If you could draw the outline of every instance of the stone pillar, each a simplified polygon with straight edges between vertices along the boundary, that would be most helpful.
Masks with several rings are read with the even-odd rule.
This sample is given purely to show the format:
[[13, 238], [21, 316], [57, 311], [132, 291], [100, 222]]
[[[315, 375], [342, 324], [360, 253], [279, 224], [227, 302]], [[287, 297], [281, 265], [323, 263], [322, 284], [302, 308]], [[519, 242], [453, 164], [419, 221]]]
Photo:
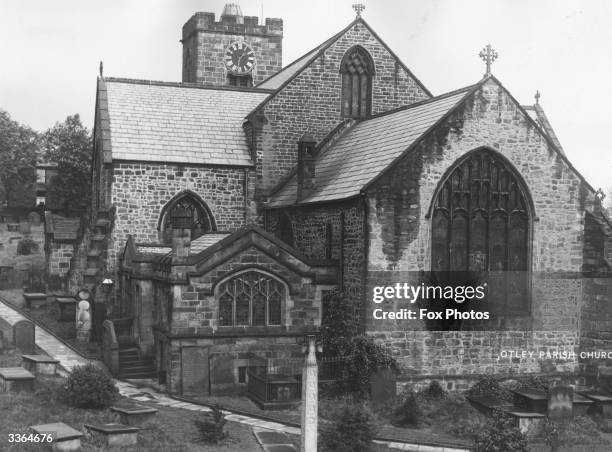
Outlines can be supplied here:
[[307, 338], [307, 349], [302, 380], [302, 401], [301, 424], [301, 452], [316, 452], [317, 448], [318, 408], [318, 370], [316, 356], [316, 337], [310, 334]]

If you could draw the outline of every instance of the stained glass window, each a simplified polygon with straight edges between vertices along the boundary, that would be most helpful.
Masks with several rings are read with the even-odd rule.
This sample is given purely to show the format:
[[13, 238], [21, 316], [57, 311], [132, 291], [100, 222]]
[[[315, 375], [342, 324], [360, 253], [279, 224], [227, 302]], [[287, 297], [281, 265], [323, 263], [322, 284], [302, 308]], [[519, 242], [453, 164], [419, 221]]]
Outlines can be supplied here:
[[256, 271], [247, 271], [225, 281], [220, 286], [218, 291], [219, 311], [219, 326], [280, 326], [282, 317], [282, 301], [285, 296], [285, 288], [281, 282], [263, 273]]
[[493, 311], [507, 313], [524, 313], [528, 305], [528, 248], [530, 218], [524, 190], [514, 168], [491, 151], [484, 150], [473, 153], [452, 171], [440, 188], [434, 203], [432, 219], [432, 271], [486, 273], [489, 285], [487, 298]]

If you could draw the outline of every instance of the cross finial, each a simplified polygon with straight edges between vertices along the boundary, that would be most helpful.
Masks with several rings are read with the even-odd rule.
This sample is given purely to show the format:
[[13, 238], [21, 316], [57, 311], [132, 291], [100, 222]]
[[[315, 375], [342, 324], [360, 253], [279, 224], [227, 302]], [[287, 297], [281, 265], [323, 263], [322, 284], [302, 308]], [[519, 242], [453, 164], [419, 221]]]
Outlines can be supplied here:
[[486, 62], [486, 70], [485, 77], [491, 75], [491, 66], [492, 62], [498, 58], [498, 54], [489, 43], [485, 48], [483, 48], [479, 54], [479, 56], [482, 60]]
[[598, 200], [602, 203], [606, 196], [606, 195], [602, 189], [603, 188], [598, 188], [598, 189], [595, 194]]
[[534, 96], [535, 98], [536, 105], [539, 105], [539, 100], [541, 96], [540, 92], [538, 91], [540, 90], [537, 90]]
[[362, 12], [365, 10], [365, 5], [361, 3], [356, 3], [352, 5], [352, 8], [355, 10], [357, 19], [358, 18], [361, 17]]

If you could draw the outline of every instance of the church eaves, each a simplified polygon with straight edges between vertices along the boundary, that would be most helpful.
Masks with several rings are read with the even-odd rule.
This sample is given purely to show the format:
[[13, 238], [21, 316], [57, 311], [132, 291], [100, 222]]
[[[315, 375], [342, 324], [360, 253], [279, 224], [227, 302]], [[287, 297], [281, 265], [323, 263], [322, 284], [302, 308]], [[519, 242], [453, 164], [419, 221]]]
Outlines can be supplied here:
[[253, 166], [242, 124], [246, 115], [270, 95], [270, 91], [253, 89], [210, 88], [191, 84], [169, 83], [123, 79], [105, 78], [104, 83], [108, 99], [112, 160], [119, 160], [239, 166]]

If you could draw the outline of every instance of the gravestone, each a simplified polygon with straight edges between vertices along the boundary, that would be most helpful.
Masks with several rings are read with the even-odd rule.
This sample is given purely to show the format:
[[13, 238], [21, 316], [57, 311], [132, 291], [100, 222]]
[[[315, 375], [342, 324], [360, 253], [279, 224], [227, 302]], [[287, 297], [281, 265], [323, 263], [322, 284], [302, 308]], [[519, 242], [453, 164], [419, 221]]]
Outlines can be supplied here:
[[383, 368], [372, 374], [370, 378], [370, 389], [371, 399], [374, 404], [384, 404], [395, 399], [397, 395], [397, 387], [396, 376], [392, 369]]
[[35, 354], [35, 326], [30, 320], [21, 320], [13, 325], [13, 338], [15, 347], [19, 349], [24, 354]]
[[570, 418], [572, 417], [573, 395], [573, 388], [566, 386], [561, 385], [550, 388], [548, 398], [548, 417], [553, 420], [560, 420]]
[[34, 226], [39, 226], [40, 224], [40, 215], [36, 212], [33, 211], [28, 214], [28, 219], [30, 223]]
[[22, 222], [24, 223], [19, 223], [19, 232], [22, 234], [27, 235], [31, 233], [31, 226], [29, 222]]

